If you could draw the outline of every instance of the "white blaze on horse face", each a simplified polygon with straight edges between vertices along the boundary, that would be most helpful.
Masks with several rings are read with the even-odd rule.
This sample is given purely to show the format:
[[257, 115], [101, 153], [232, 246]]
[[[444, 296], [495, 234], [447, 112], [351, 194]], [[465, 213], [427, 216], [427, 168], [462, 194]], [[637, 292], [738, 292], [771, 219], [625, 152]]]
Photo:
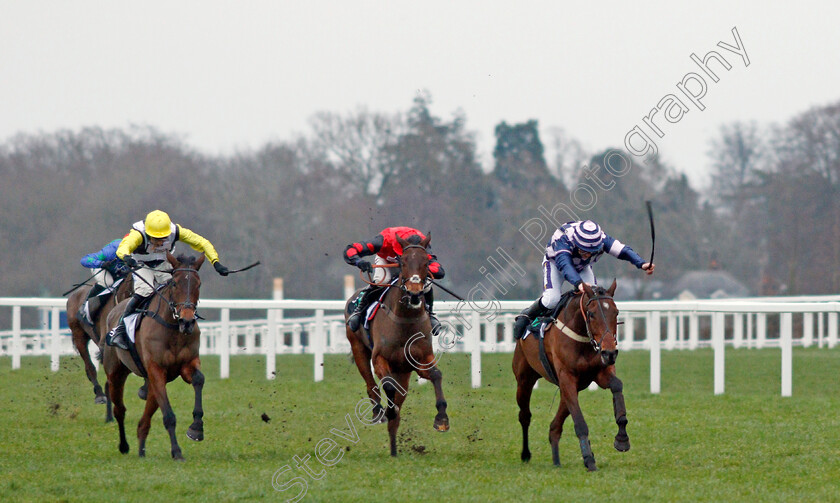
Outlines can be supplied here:
[[420, 279], [419, 275], [415, 274], [410, 277], [408, 281], [411, 283], [417, 284], [421, 283], [421, 279]]

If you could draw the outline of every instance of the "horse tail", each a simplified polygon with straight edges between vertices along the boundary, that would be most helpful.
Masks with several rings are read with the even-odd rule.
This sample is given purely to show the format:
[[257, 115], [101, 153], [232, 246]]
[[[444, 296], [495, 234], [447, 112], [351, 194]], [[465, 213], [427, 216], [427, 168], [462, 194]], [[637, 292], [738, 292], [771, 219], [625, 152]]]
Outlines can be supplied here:
[[97, 350], [95, 357], [101, 364], [103, 361], [103, 354], [102, 350]]

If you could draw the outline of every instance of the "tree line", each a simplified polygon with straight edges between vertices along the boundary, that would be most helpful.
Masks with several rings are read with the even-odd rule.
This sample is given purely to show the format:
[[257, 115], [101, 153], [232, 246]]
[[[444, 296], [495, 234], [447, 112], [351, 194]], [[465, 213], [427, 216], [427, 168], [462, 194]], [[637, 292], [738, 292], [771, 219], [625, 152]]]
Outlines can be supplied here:
[[[386, 114], [359, 109], [349, 114], [321, 113], [312, 117], [310, 132], [296, 139], [269, 143], [256, 150], [211, 157], [188, 146], [180, 137], [147, 127], [106, 130], [100, 128], [17, 135], [0, 145], [0, 251], [5, 259], [0, 284], [2, 296], [56, 296], [87, 276], [78, 259], [125, 233], [151, 209], [164, 209], [176, 222], [208, 238], [216, 247], [224, 264], [234, 269], [260, 259], [262, 267], [223, 279], [206, 272], [202, 297], [269, 298], [274, 277], [284, 277], [286, 298], [342, 298], [342, 275], [357, 273], [340, 258], [346, 244], [371, 237], [386, 226], [405, 225], [432, 232], [432, 246], [448, 272], [443, 284], [464, 293], [482, 281], [498, 299], [533, 299], [541, 291], [540, 252], [523, 238], [520, 227], [541, 212], [569, 199], [589, 168], [603, 164], [611, 148], [588, 153], [574, 137], [562, 130], [549, 131], [544, 144], [536, 121], [496, 126], [492, 165], [482, 165], [477, 155], [475, 137], [462, 113], [447, 119], [431, 115], [429, 95], [419, 95], [405, 112]], [[706, 189], [693, 188], [683, 172], [656, 159], [634, 165], [620, 178], [600, 170], [601, 181], [612, 188], [599, 191], [597, 204], [578, 216], [597, 220], [607, 232], [646, 255], [650, 245], [644, 200], [654, 200], [657, 222], [656, 278], [668, 284], [687, 271], [707, 268], [712, 259], [757, 294], [818, 294], [840, 290], [840, 103], [807, 110], [783, 125], [727, 124], [709, 144], [713, 183]], [[500, 246], [527, 274], [501, 293], [486, 280], [487, 260]], [[631, 265], [605, 259], [596, 266], [600, 277], [632, 275]], [[545, 144], [556, 154], [547, 160]]]

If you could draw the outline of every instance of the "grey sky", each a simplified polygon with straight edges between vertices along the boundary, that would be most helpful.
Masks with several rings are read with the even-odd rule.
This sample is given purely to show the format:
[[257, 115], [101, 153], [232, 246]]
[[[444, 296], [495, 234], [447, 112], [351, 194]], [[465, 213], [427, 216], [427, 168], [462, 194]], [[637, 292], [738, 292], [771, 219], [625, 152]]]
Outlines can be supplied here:
[[[665, 95], [678, 93], [676, 85], [688, 72], [701, 72], [688, 56], [718, 50], [733, 67], [719, 72], [720, 82], [708, 82], [704, 112], [694, 107], [676, 124], [662, 123], [663, 139], [655, 139], [663, 159], [689, 173], [693, 182], [705, 184], [708, 142], [722, 123], [738, 120], [783, 121], [808, 108], [840, 99], [840, 69], [834, 61], [840, 45], [840, 6], [832, 2], [771, 3], [767, 2], [538, 2], [232, 1], [145, 2], [7, 0], [0, 5], [0, 141], [15, 134], [86, 126], [121, 127], [141, 123], [184, 136], [187, 143], [208, 154], [227, 153], [308, 132], [308, 119], [317, 111], [350, 112], [362, 105], [371, 111], [400, 112], [407, 110], [418, 89], [429, 90], [433, 98], [432, 112], [447, 119], [459, 107], [467, 116], [467, 128], [476, 132], [483, 159], [489, 162], [495, 124], [538, 119], [547, 142], [549, 128], [562, 127], [591, 150], [623, 145], [624, 137]], [[751, 63], [747, 68], [739, 56], [715, 46], [719, 41], [734, 44], [731, 28], [736, 26]]]

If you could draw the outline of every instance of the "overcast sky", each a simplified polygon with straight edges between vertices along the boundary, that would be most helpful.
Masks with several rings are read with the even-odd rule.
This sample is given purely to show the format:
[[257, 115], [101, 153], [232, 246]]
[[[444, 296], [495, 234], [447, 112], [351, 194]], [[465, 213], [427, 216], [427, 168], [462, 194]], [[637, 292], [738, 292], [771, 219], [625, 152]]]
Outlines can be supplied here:
[[[88, 126], [117, 127], [141, 124], [182, 135], [186, 142], [206, 154], [225, 154], [308, 133], [308, 119], [318, 111], [348, 113], [362, 106], [376, 112], [405, 112], [419, 89], [431, 92], [433, 113], [448, 119], [459, 108], [467, 115], [467, 128], [476, 132], [482, 160], [491, 161], [494, 125], [538, 119], [546, 144], [550, 128], [562, 127], [591, 150], [623, 145], [625, 135], [669, 93], [686, 101], [690, 111], [674, 125], [658, 119], [664, 138], [655, 138], [662, 159], [688, 173], [696, 184], [706, 183], [708, 142], [722, 124], [733, 121], [782, 122], [811, 107], [840, 100], [838, 5], [832, 2], [773, 3], [762, 1], [639, 2], [385, 1], [60, 1], [4, 0], [0, 8], [0, 141], [20, 132], [30, 133]], [[708, 84], [701, 112], [676, 87], [688, 72], [699, 72]], [[733, 66], [729, 72], [711, 62], [720, 80], [715, 83], [689, 58], [693, 52], [702, 58], [715, 49]], [[716, 46], [719, 41], [735, 46], [732, 29], [736, 26], [750, 66], [739, 55]]]

